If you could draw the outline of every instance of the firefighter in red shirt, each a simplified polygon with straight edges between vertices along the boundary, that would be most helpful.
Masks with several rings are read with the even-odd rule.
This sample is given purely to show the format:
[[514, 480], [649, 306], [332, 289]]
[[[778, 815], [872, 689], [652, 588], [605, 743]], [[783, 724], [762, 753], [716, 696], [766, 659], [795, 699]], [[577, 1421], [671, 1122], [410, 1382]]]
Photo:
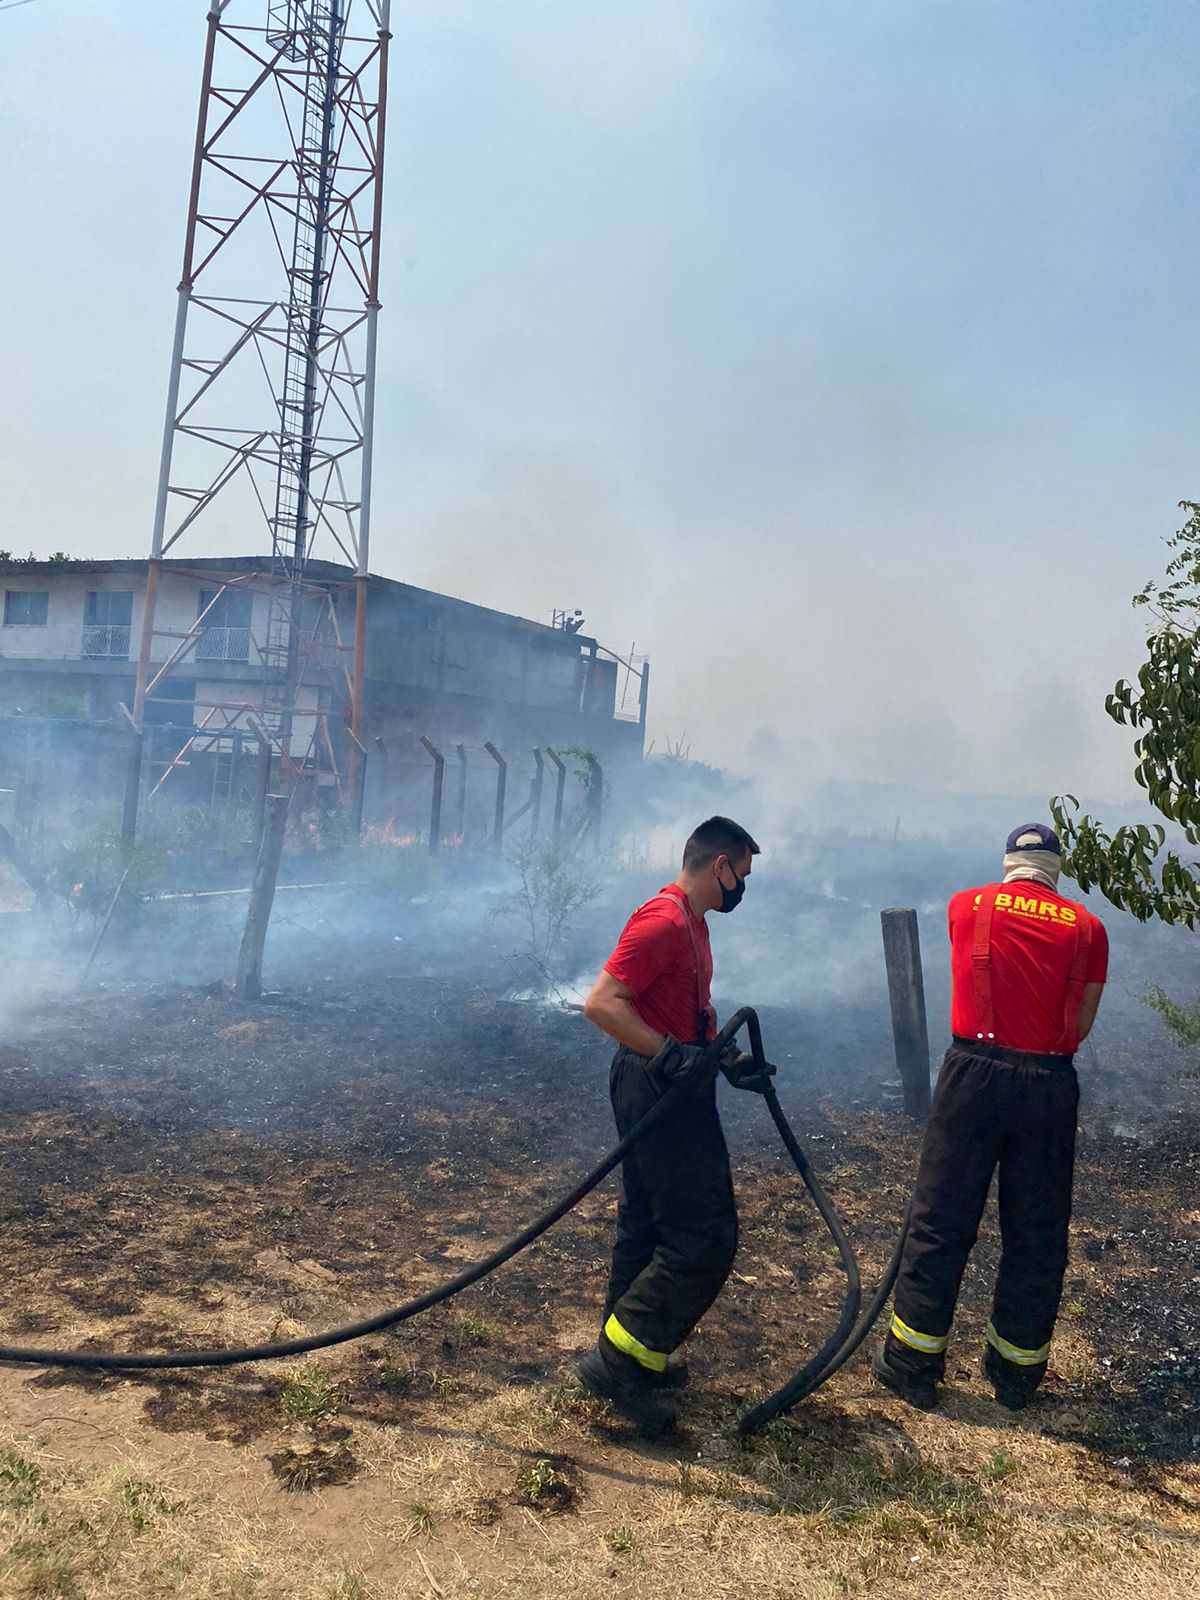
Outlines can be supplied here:
[[[626, 1157], [621, 1169], [617, 1230], [601, 1335], [577, 1367], [582, 1384], [651, 1436], [668, 1430], [674, 1419], [664, 1391], [687, 1382], [686, 1364], [671, 1356], [713, 1302], [727, 1278], [737, 1246], [737, 1219], [728, 1155], [716, 1103], [715, 1082], [685, 1098], [675, 1114], [643, 1137]], [[618, 1131], [623, 1138], [675, 1081], [685, 1080], [717, 1029], [710, 999], [712, 960], [705, 916], [709, 911], [730, 912], [740, 903], [758, 846], [745, 830], [727, 818], [713, 817], [699, 826], [686, 843], [680, 876], [634, 913], [587, 999], [584, 1014], [619, 1044], [610, 1069], [610, 1095]], [[738, 1087], [761, 1090], [768, 1080], [747, 1056], [731, 1050], [721, 1064], [727, 1078]], [[668, 1040], [680, 1045], [662, 1067], [651, 1071], [651, 1062]]]
[[1068, 1254], [1078, 1093], [1073, 1054], [1093, 1025], [1107, 972], [1108, 944], [1104, 927], [1090, 911], [1058, 893], [1061, 845], [1051, 829], [1032, 823], [1014, 831], [1007, 840], [1003, 882], [960, 892], [949, 901], [953, 1041], [941, 1069], [924, 1141], [889, 1331], [871, 1366], [876, 1377], [900, 1397], [924, 1410], [936, 1406], [960, 1281], [980, 1223], [993, 1173], [999, 1168], [998, 1201], [1002, 1251], [982, 1365], [1000, 1403], [1013, 1410], [1023, 1409], [1045, 1374]]

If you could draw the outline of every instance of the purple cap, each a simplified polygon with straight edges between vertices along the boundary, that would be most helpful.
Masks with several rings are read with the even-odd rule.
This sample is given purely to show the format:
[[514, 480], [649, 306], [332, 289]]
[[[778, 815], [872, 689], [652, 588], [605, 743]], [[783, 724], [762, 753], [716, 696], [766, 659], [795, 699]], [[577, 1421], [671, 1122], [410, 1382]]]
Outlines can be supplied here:
[[1006, 854], [1010, 853], [1033, 850], [1046, 851], [1061, 855], [1061, 844], [1056, 834], [1047, 826], [1035, 822], [1017, 828], [1009, 835], [1005, 849]]

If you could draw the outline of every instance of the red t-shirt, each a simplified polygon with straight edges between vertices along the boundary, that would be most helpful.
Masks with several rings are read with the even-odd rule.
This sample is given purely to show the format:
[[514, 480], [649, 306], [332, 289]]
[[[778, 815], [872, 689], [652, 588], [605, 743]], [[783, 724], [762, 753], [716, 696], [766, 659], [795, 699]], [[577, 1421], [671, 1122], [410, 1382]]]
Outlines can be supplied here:
[[[1066, 1029], [1066, 992], [1075, 956], [1079, 924], [1086, 918], [1093, 931], [1084, 982], [1104, 983], [1107, 975], [1108, 939], [1102, 923], [1083, 906], [1033, 880], [1015, 880], [999, 888], [992, 921], [990, 974], [995, 1042], [1012, 1049], [1041, 1054], [1072, 1054], [1079, 1046], [1076, 1018]], [[980, 1030], [976, 1017], [971, 954], [975, 913], [983, 888], [962, 890], [951, 899], [948, 910], [952, 977], [952, 1033], [973, 1040]]]
[[[670, 884], [632, 914], [604, 970], [631, 991], [633, 1009], [648, 1026], [685, 1043], [698, 1043], [713, 1038], [716, 1030], [710, 1003], [712, 956], [705, 919], [696, 917], [682, 891]], [[701, 961], [697, 972], [697, 952]]]

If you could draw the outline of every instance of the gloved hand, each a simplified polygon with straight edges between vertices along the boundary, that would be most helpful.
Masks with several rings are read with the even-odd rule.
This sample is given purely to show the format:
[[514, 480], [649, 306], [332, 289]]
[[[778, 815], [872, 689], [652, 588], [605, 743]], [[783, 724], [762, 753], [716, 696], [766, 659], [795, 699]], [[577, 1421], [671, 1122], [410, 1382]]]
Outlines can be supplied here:
[[735, 1047], [731, 1047], [722, 1054], [719, 1067], [729, 1083], [735, 1088], [761, 1093], [771, 1086], [771, 1080], [778, 1070], [773, 1064], [764, 1062], [760, 1067], [753, 1055], [739, 1050]]
[[671, 1085], [688, 1082], [696, 1075], [705, 1047], [691, 1044], [682, 1044], [668, 1035], [665, 1042], [663, 1058], [660, 1067], [663, 1076]]

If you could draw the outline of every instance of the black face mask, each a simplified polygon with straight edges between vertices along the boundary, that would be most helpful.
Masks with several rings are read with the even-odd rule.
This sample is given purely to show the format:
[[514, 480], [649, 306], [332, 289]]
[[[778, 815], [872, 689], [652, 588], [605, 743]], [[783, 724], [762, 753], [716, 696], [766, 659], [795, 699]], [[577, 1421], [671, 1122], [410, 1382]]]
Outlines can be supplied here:
[[722, 913], [728, 913], [735, 909], [740, 903], [745, 893], [746, 883], [744, 877], [740, 879], [730, 863], [729, 868], [735, 879], [735, 885], [734, 889], [728, 889], [718, 878], [718, 884], [721, 890], [722, 900], [717, 910]]

